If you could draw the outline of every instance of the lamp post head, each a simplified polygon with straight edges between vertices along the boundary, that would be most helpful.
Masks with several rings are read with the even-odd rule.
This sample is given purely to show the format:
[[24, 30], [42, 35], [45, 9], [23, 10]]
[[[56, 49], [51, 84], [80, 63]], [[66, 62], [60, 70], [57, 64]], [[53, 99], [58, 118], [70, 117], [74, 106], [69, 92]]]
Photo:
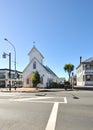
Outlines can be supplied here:
[[3, 39], [6, 41], [8, 41], [8, 39], [6, 38]]
[[4, 58], [6, 58], [6, 53], [4, 52], [2, 56]]

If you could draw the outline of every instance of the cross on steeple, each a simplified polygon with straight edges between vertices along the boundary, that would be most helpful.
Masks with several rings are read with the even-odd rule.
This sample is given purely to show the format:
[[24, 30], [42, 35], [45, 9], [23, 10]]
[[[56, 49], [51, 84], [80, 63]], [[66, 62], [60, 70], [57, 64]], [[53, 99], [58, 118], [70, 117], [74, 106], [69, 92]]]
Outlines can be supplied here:
[[35, 41], [33, 41], [33, 47], [35, 47]]

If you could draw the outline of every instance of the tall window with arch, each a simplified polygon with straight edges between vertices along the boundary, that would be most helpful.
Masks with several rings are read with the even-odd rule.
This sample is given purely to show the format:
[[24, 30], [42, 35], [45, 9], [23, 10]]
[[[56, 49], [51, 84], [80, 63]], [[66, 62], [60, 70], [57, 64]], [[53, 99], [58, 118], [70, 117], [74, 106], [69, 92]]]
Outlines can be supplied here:
[[33, 69], [36, 69], [36, 61], [34, 61], [33, 65]]
[[40, 79], [40, 83], [43, 84], [43, 77], [41, 75]]

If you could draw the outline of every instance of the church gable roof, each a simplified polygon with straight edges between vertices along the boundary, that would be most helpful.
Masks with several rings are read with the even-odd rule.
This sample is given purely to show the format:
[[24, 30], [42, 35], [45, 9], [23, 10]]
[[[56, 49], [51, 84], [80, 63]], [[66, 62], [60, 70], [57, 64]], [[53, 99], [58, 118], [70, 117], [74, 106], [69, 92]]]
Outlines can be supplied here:
[[57, 76], [48, 66], [44, 66], [44, 65], [40, 63], [38, 59], [34, 57], [24, 70], [23, 72], [25, 72], [28, 67], [32, 64], [33, 60], [36, 60], [48, 73], [53, 75], [57, 77]]
[[28, 67], [32, 64], [33, 60], [35, 60], [39, 62], [37, 59], [37, 58], [34, 57], [26, 67], [23, 71], [24, 73]]
[[41, 53], [35, 46], [35, 44], [28, 54], [28, 55], [32, 55], [30, 54], [34, 52], [34, 51], [38, 52], [41, 57], [44, 58], [44, 57]]

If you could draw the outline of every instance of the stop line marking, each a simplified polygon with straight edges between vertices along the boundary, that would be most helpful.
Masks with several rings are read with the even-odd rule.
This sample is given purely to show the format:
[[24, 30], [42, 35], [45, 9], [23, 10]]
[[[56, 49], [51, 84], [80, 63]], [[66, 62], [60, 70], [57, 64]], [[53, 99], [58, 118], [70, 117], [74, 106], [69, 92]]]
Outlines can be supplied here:
[[[57, 102], [60, 103], [65, 103], [66, 105], [67, 101], [67, 98], [65, 97], [31, 97], [29, 98], [14, 99], [9, 99], [9, 101], [13, 101], [22, 102], [34, 102], [41, 103], [39, 102], [44, 103], [55, 103], [57, 101], [52, 101], [52, 99], [55, 99], [53, 98], [58, 99], [59, 98], [60, 100], [60, 98], [64, 100], [62, 101]], [[51, 101], [47, 100], [43, 100], [46, 99], [51, 99]]]

